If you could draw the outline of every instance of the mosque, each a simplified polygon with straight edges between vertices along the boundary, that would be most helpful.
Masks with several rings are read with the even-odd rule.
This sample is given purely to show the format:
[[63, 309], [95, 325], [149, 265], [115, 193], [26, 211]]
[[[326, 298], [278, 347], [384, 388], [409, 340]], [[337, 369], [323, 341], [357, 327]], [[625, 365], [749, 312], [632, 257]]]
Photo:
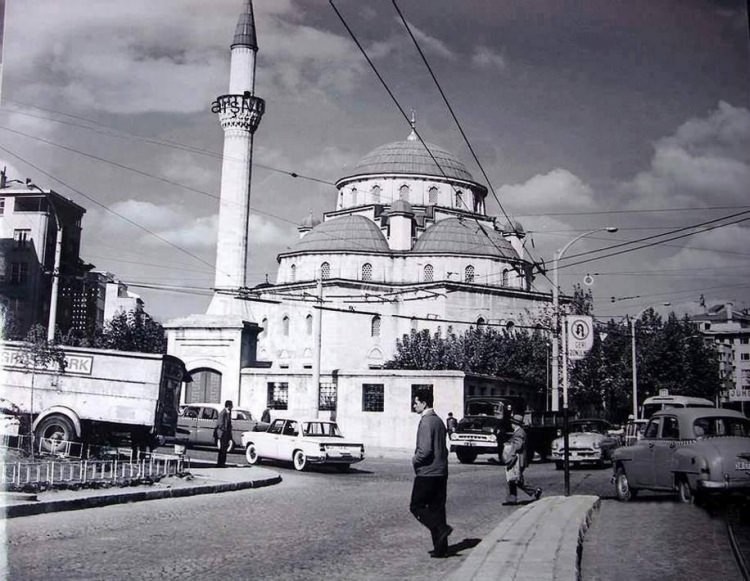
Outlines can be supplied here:
[[475, 180], [460, 159], [439, 146], [421, 141], [412, 115], [412, 131], [405, 139], [376, 147], [336, 182], [337, 206], [320, 218], [309, 216], [299, 225], [299, 238], [279, 257], [275, 282], [246, 288], [249, 207], [253, 136], [266, 105], [255, 93], [255, 58], [258, 48], [251, 0], [246, 0], [232, 41], [229, 94], [218, 97], [214, 105], [225, 133], [214, 296], [205, 314], [197, 314], [167, 322], [168, 352], [184, 360], [194, 379], [183, 394], [184, 402], [232, 400], [258, 417], [267, 407], [273, 416], [335, 417], [346, 435], [380, 447], [412, 447], [417, 418], [410, 408], [414, 388], [432, 385], [436, 411], [444, 418], [450, 410], [461, 418], [466, 395], [525, 394], [531, 386], [454, 371], [395, 370], [382, 368], [395, 352], [397, 339], [414, 331], [461, 333], [473, 325], [514, 326], [550, 302], [550, 295], [532, 289], [534, 265], [524, 248], [526, 236], [521, 225], [486, 215], [487, 188]]

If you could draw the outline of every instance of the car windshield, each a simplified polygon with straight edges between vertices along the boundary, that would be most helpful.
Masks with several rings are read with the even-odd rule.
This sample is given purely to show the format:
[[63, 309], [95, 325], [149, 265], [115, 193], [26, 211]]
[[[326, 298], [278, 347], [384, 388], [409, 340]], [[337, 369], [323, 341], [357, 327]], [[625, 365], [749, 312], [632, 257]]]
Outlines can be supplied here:
[[303, 433], [307, 436], [324, 436], [342, 438], [344, 438], [336, 423], [331, 422], [311, 422], [303, 424]]
[[696, 438], [711, 436], [733, 436], [750, 437], [750, 421], [743, 418], [729, 417], [706, 417], [696, 419], [693, 424], [693, 431]]
[[606, 434], [606, 428], [604, 424], [597, 422], [573, 422], [570, 427], [570, 433], [579, 432], [590, 432], [602, 434]]

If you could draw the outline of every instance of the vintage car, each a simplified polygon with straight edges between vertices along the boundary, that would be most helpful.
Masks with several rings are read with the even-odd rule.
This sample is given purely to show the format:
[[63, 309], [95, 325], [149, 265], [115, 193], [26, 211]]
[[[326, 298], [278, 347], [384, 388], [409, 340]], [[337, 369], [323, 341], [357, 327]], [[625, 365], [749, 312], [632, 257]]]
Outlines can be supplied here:
[[649, 421], [641, 439], [631, 446], [619, 448], [614, 455], [614, 482], [618, 499], [624, 501], [631, 500], [641, 489], [676, 492], [680, 501], [688, 503], [709, 493], [739, 491], [750, 493], [750, 421], [740, 412], [726, 409], [688, 408], [679, 409], [675, 408], [656, 412]]
[[[191, 403], [183, 406], [178, 417], [176, 442], [189, 446], [219, 446], [214, 436], [214, 428], [216, 427], [220, 411], [225, 407], [221, 403]], [[263, 430], [269, 426], [256, 420], [248, 410], [240, 408], [232, 408], [232, 439], [229, 444], [230, 453], [236, 446], [241, 446], [241, 436], [244, 431]]]
[[[612, 425], [604, 419], [578, 419], [569, 422], [569, 462], [571, 466], [579, 464], [592, 463], [601, 466], [611, 461], [614, 450], [621, 445], [621, 438], [616, 434], [610, 434], [614, 431]], [[562, 435], [552, 442], [551, 457], [559, 471], [564, 466], [564, 439]]]
[[345, 440], [336, 423], [328, 420], [316, 419], [303, 420], [290, 418], [276, 418], [266, 432], [247, 431], [242, 434], [241, 439], [246, 451], [246, 459], [250, 465], [254, 465], [264, 459], [291, 461], [295, 469], [299, 471], [305, 470], [310, 464], [327, 464], [335, 466], [338, 470], [344, 472], [348, 471], [351, 465], [364, 460], [364, 444]]

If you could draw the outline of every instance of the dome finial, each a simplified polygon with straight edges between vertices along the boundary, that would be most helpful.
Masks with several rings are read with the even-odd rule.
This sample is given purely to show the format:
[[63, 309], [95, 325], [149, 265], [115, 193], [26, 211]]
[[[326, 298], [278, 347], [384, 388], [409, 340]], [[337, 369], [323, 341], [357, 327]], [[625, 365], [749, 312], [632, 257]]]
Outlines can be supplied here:
[[407, 136], [407, 141], [417, 141], [418, 137], [416, 133], [416, 113], [413, 107], [411, 110], [411, 117], [410, 121], [411, 131], [408, 137]]

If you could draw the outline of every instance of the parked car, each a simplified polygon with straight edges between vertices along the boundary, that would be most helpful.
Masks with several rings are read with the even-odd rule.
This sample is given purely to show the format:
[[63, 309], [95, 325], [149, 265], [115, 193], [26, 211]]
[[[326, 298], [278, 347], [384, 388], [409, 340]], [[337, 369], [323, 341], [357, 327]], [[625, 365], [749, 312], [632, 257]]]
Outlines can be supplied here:
[[[598, 419], [580, 419], [569, 422], [569, 462], [571, 466], [579, 464], [592, 463], [602, 466], [607, 462], [611, 462], [614, 450], [621, 445], [621, 438], [616, 434], [611, 434], [613, 427], [607, 420]], [[552, 442], [551, 457], [558, 470], [563, 469], [565, 448], [564, 445], [564, 437], [560, 436]]]
[[310, 464], [327, 464], [335, 466], [339, 471], [347, 472], [352, 464], [362, 461], [365, 457], [364, 444], [346, 440], [335, 422], [327, 420], [317, 419], [302, 420], [291, 418], [276, 418], [265, 432], [249, 431], [243, 433], [241, 439], [246, 451], [246, 459], [250, 465], [254, 465], [264, 459], [291, 461], [295, 469], [299, 471], [305, 470]]
[[[214, 428], [216, 427], [220, 411], [224, 408], [223, 404], [217, 403], [191, 403], [181, 407], [177, 428], [178, 436], [176, 440], [189, 446], [201, 445], [206, 446], [219, 446], [214, 436]], [[257, 421], [248, 410], [240, 408], [232, 408], [232, 439], [229, 444], [229, 452], [233, 450], [235, 446], [241, 446], [241, 434], [246, 431], [267, 429], [268, 424]]]
[[713, 408], [675, 408], [654, 413], [647, 425], [642, 438], [633, 445], [620, 448], [614, 454], [614, 482], [618, 499], [628, 501], [642, 489], [675, 492], [681, 502], [691, 502], [705, 494], [738, 491], [750, 494], [750, 421], [741, 413], [733, 410]]

